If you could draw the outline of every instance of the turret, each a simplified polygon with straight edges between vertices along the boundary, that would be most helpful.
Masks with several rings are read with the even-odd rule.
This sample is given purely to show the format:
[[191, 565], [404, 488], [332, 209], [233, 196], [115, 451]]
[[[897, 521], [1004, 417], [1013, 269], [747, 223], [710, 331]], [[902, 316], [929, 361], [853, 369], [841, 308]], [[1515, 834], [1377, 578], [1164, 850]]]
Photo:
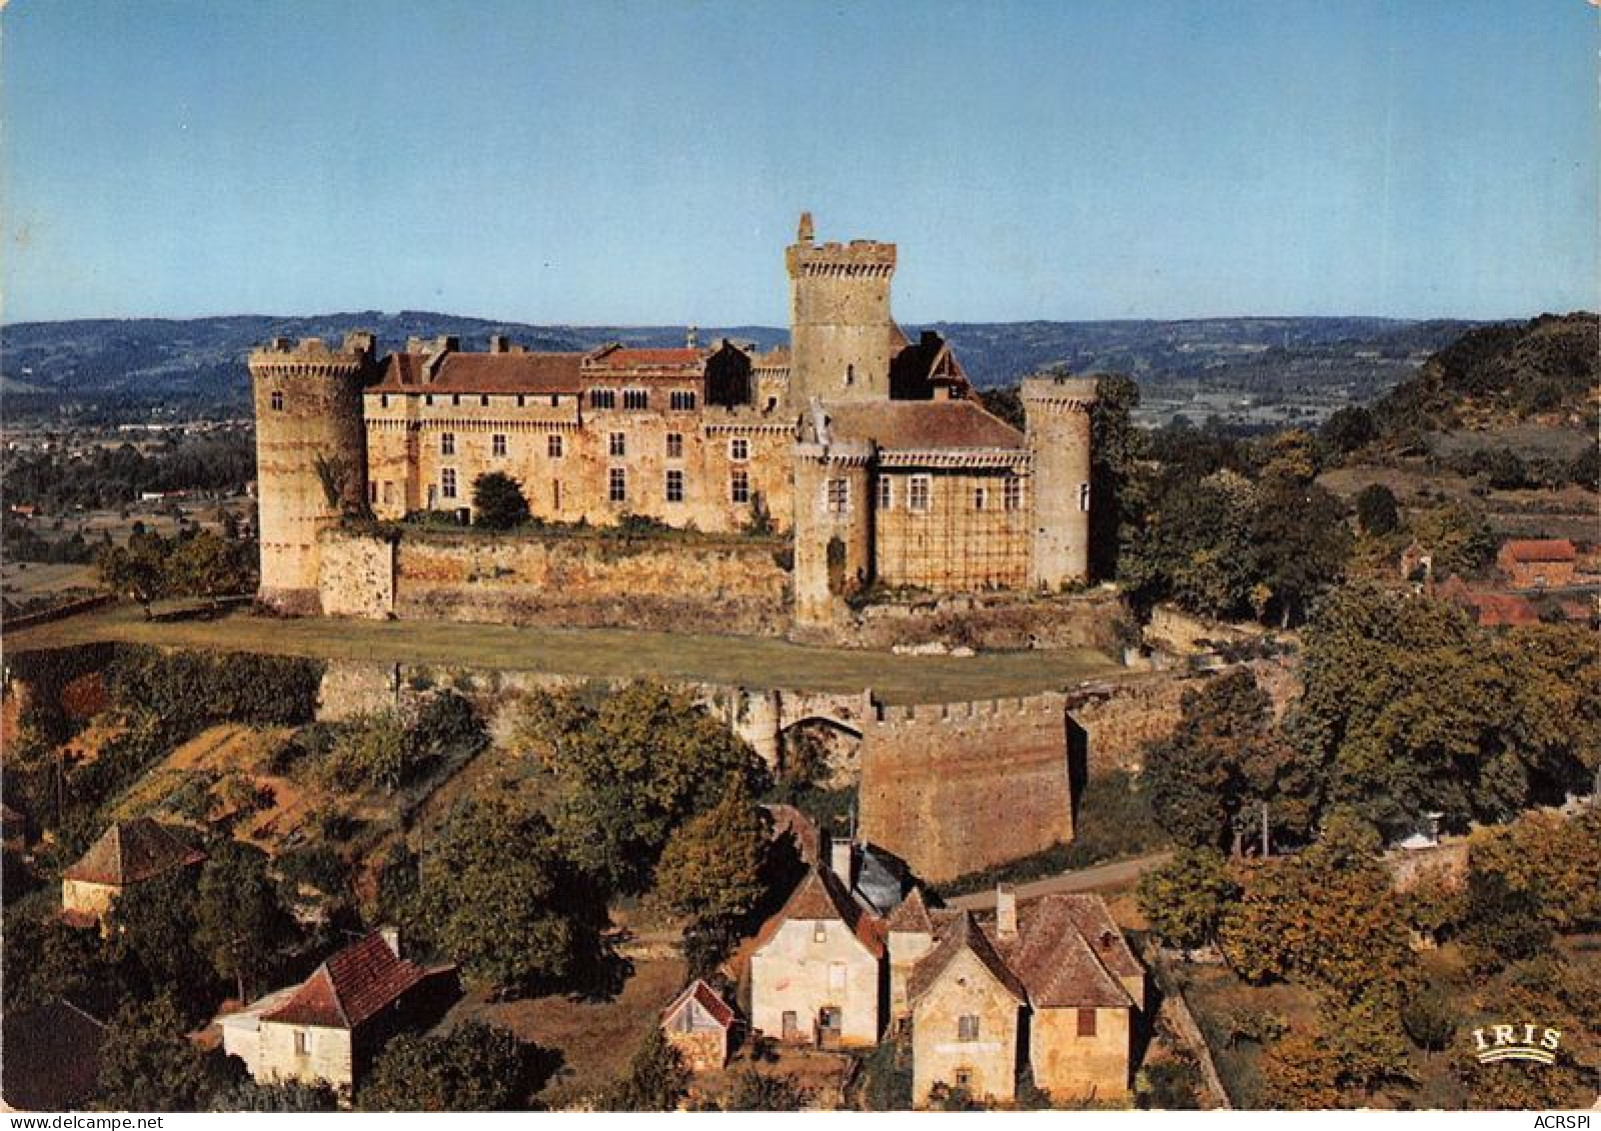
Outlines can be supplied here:
[[1032, 462], [1030, 585], [1052, 591], [1069, 582], [1086, 580], [1089, 572], [1089, 525], [1091, 501], [1091, 440], [1090, 411], [1096, 396], [1096, 381], [1063, 377], [1032, 377], [1022, 381], [1022, 398], [1026, 420], [1026, 439]]
[[843, 607], [843, 599], [869, 584], [872, 576], [872, 544], [871, 472], [876, 453], [872, 443], [833, 440], [821, 406], [815, 400], [809, 407], [808, 422], [803, 428], [804, 439], [793, 450], [794, 611], [797, 624], [817, 626], [829, 624]]
[[300, 615], [320, 612], [318, 536], [322, 529], [365, 502], [367, 489], [362, 389], [373, 367], [376, 341], [371, 333], [351, 333], [337, 349], [314, 337], [295, 344], [282, 337], [250, 353], [249, 366], [253, 384], [256, 427], [260, 562], [260, 600], [281, 611]]
[[864, 240], [819, 245], [814, 243], [811, 215], [805, 212], [801, 218], [796, 241], [785, 252], [791, 287], [791, 339], [790, 406], [801, 410], [814, 398], [829, 401], [888, 400], [889, 372], [893, 327], [890, 308], [890, 294], [897, 253], [895, 245]]

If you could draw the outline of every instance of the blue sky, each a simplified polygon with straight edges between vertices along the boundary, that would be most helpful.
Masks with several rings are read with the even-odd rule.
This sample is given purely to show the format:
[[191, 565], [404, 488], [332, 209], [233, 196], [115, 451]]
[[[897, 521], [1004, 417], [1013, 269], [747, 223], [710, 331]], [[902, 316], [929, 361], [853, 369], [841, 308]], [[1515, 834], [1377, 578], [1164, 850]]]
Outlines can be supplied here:
[[840, 3], [314, 0], [15, 0], [0, 14], [5, 320], [418, 308], [533, 322], [783, 324], [787, 299], [781, 254], [803, 207], [816, 213], [819, 238], [879, 237], [901, 245], [895, 312], [907, 322], [1283, 314], [1509, 317], [1598, 304], [1597, 9], [1581, 0], [1225, 2]]

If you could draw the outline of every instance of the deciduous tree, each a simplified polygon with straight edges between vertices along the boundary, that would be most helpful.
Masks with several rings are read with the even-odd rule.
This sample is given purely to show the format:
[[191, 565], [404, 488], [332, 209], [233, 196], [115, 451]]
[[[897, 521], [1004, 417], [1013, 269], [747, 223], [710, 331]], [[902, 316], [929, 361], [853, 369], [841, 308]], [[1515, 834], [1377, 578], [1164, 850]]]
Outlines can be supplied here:
[[367, 1111], [504, 1111], [524, 1109], [536, 1083], [535, 1075], [543, 1050], [522, 1042], [509, 1032], [473, 1020], [457, 1025], [442, 1036], [403, 1034], [390, 1042], [375, 1062], [370, 1076], [357, 1092], [358, 1106]]

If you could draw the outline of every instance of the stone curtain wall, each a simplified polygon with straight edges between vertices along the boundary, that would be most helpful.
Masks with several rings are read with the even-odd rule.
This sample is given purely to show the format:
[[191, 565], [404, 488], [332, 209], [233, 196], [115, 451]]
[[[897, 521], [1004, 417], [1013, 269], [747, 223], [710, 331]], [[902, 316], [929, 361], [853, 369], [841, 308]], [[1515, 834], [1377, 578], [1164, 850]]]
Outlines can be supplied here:
[[864, 729], [860, 799], [861, 836], [905, 859], [919, 876], [938, 883], [1073, 840], [1072, 792], [1065, 696], [1051, 693], [1027, 698], [908, 707], [883, 707]]
[[779, 635], [788, 625], [789, 577], [779, 543], [756, 539], [618, 538], [587, 536], [487, 535], [476, 532], [407, 532], [392, 546], [381, 537], [340, 531], [327, 534], [321, 582], [323, 608], [343, 615], [373, 618], [441, 619], [471, 622], [678, 630], [692, 624], [700, 632], [749, 635]]

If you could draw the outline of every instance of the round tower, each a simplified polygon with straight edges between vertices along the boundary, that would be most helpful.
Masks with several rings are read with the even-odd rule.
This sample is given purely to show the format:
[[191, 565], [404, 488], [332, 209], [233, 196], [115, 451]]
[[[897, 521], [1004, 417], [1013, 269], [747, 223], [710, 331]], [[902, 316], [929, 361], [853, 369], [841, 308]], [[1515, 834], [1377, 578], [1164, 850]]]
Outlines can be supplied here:
[[348, 510], [360, 508], [366, 501], [366, 455], [361, 393], [374, 361], [375, 338], [372, 334], [352, 333], [337, 350], [314, 338], [295, 343], [280, 338], [250, 354], [256, 428], [260, 601], [291, 615], [320, 613], [318, 534]]
[[896, 245], [865, 240], [817, 245], [814, 241], [810, 212], [801, 216], [796, 242], [786, 250], [786, 264], [791, 284], [791, 334], [790, 405], [802, 409], [814, 398], [824, 401], [889, 400], [889, 374], [894, 327], [890, 307], [890, 295], [897, 254]]
[[1021, 393], [1026, 419], [1026, 440], [1032, 462], [1031, 503], [1030, 585], [1053, 591], [1068, 582], [1086, 580], [1089, 572], [1089, 542], [1091, 495], [1091, 433], [1090, 410], [1096, 398], [1096, 381], [1063, 377], [1034, 377], [1023, 380]]
[[831, 624], [844, 598], [866, 586], [872, 578], [872, 517], [870, 491], [874, 450], [871, 444], [852, 442], [802, 442], [795, 445], [793, 458], [794, 550], [793, 584], [795, 621], [802, 626]]

